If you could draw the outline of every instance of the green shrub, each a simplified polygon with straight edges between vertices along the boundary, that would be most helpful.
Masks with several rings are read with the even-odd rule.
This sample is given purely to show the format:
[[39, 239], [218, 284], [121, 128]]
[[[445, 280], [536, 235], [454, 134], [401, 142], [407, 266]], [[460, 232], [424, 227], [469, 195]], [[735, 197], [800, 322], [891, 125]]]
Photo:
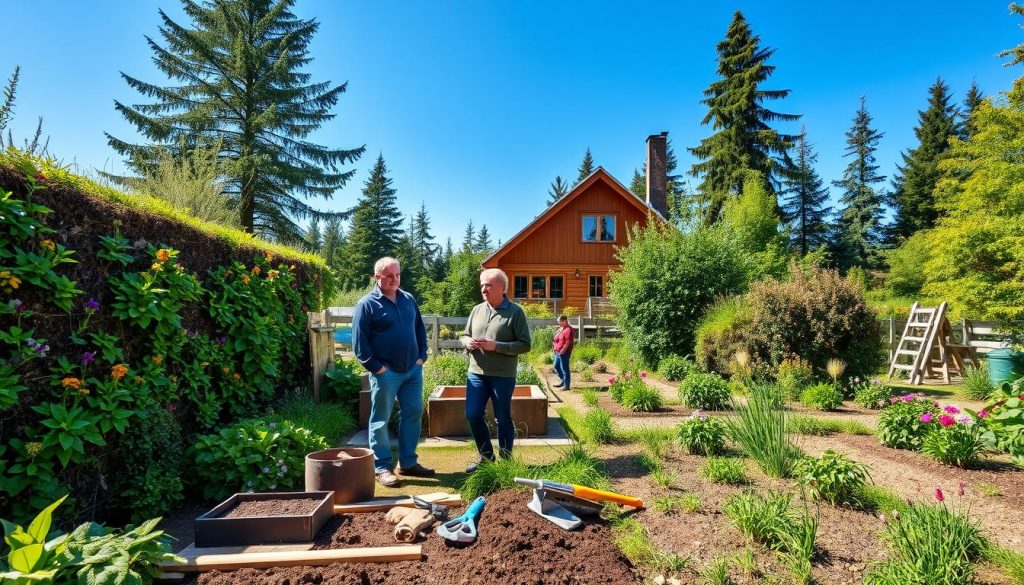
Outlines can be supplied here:
[[873, 567], [865, 576], [864, 583], [868, 585], [900, 585], [909, 583], [948, 584], [967, 584], [973, 582], [974, 562], [979, 559], [985, 548], [985, 541], [979, 530], [977, 523], [971, 519], [966, 511], [952, 511], [943, 504], [933, 505], [913, 502], [891, 518], [881, 536], [890, 547], [889, 559]]
[[799, 400], [805, 387], [813, 384], [815, 380], [813, 370], [809, 363], [797, 357], [786, 357], [780, 362], [776, 371], [776, 380], [785, 399], [790, 400]]
[[592, 383], [595, 379], [594, 372], [589, 367], [584, 369], [580, 372], [579, 377], [580, 381], [587, 383]]
[[920, 231], [907, 238], [900, 246], [889, 251], [884, 254], [886, 258], [889, 268], [885, 283], [885, 287], [891, 295], [898, 297], [919, 297], [925, 281], [925, 275], [922, 268], [930, 257], [930, 249], [927, 232]]
[[843, 393], [838, 389], [836, 384], [830, 383], [819, 383], [814, 385], [806, 387], [801, 394], [801, 403], [807, 407], [814, 408], [825, 411], [833, 411], [842, 405], [843, 399]]
[[725, 425], [721, 420], [715, 417], [710, 417], [702, 411], [696, 410], [688, 418], [676, 427], [677, 442], [690, 453], [704, 456], [721, 454], [724, 450], [726, 430]]
[[553, 359], [553, 340], [555, 335], [560, 328], [556, 326], [548, 326], [544, 327], [537, 327], [531, 331], [531, 349], [530, 354], [534, 355], [547, 356]]
[[602, 349], [596, 345], [586, 343], [575, 346], [572, 352], [572, 357], [576, 360], [580, 361], [587, 365], [590, 365], [602, 358], [603, 354]]
[[812, 416], [798, 415], [787, 417], [787, 429], [790, 433], [803, 435], [826, 436], [836, 433], [845, 433], [855, 435], [874, 435], [872, 428], [858, 421], [817, 418]]
[[658, 368], [658, 373], [664, 378], [669, 381], [682, 381], [695, 367], [694, 363], [685, 357], [674, 355], [670, 355], [660, 362]]
[[468, 372], [469, 362], [468, 357], [464, 352], [442, 351], [438, 355], [430, 357], [423, 366], [423, 382], [424, 404], [426, 405], [429, 396], [436, 386], [465, 386], [468, 379]]
[[923, 416], [927, 415], [926, 419], [940, 416], [938, 409], [931, 401], [918, 394], [908, 394], [890, 399], [890, 404], [883, 409], [878, 424], [877, 434], [883, 445], [899, 449], [920, 450], [925, 436], [929, 432], [935, 427], [925, 420], [921, 420]]
[[732, 458], [711, 456], [707, 458], [704, 464], [699, 470], [699, 474], [703, 477], [713, 482], [731, 485], [740, 485], [750, 483], [745, 471], [745, 466], [743, 460], [738, 458]]
[[610, 413], [600, 408], [593, 408], [584, 415], [582, 424], [583, 428], [583, 437], [580, 439], [587, 443], [604, 444], [610, 443], [614, 440], [615, 434]]
[[518, 385], [528, 385], [543, 386], [541, 378], [537, 371], [528, 363], [520, 361], [517, 368], [516, 383]]
[[124, 471], [111, 477], [111, 492], [120, 496], [114, 499], [116, 508], [131, 512], [131, 522], [137, 523], [155, 515], [163, 515], [175, 509], [184, 498], [181, 474], [183, 470], [184, 454], [180, 426], [174, 416], [165, 409], [155, 408], [140, 413], [133, 424], [127, 427], [112, 455], [121, 462]]
[[749, 325], [748, 313], [741, 297], [728, 297], [718, 301], [701, 318], [696, 329], [694, 354], [698, 365], [705, 371], [726, 374], [731, 373], [734, 363], [733, 357], [740, 351], [747, 351], [745, 332]]
[[574, 373], [580, 373], [589, 367], [585, 362], [578, 360], [572, 360], [570, 364], [570, 371]]
[[786, 416], [781, 402], [764, 392], [763, 387], [754, 387], [749, 395], [746, 404], [736, 408], [736, 416], [727, 419], [727, 436], [744, 450], [755, 461], [765, 474], [774, 477], [790, 477], [795, 463], [801, 456], [801, 452], [793, 443], [787, 431]]
[[717, 227], [702, 227], [687, 232], [660, 222], [648, 222], [645, 227], [638, 224], [631, 228], [627, 240], [629, 244], [618, 251], [621, 269], [612, 273], [609, 285], [611, 300], [620, 313], [618, 318], [624, 337], [641, 362], [655, 366], [663, 359], [671, 355], [686, 355], [692, 351], [696, 324], [705, 311], [717, 298], [741, 292], [747, 284], [747, 261], [736, 241], [724, 230]]
[[979, 367], [967, 366], [963, 376], [962, 390], [965, 396], [973, 400], [986, 400], [995, 392], [996, 388], [990, 381], [987, 360]]
[[854, 401], [861, 407], [873, 409], [880, 409], [886, 406], [893, 394], [891, 387], [877, 378], [861, 381], [855, 378], [853, 387]]
[[359, 393], [362, 388], [361, 373], [365, 370], [357, 361], [337, 358], [333, 369], [325, 372], [325, 382], [321, 387], [321, 399], [325, 401], [336, 401], [353, 408], [358, 408]]
[[651, 387], [641, 380], [639, 383], [634, 383], [627, 386], [624, 390], [621, 399], [621, 404], [626, 408], [635, 412], [653, 412], [662, 408], [662, 399], [661, 395], [657, 389]]
[[961, 414], [956, 416], [952, 414], [944, 414], [939, 417], [940, 421], [934, 420], [928, 424], [933, 427], [932, 431], [925, 434], [921, 447], [923, 453], [946, 465], [961, 467], [968, 467], [974, 465], [985, 448], [980, 429], [968, 415]]
[[1008, 452], [1012, 460], [1017, 467], [1024, 469], [1024, 386], [1024, 379], [1019, 379], [1012, 383], [1005, 383], [992, 397], [983, 409], [977, 413], [979, 422], [983, 429], [983, 437], [988, 445]]
[[194, 476], [206, 499], [223, 499], [232, 493], [251, 491], [268, 491], [300, 488], [303, 476], [306, 453], [328, 448], [328, 443], [321, 437], [289, 423], [250, 419], [226, 427], [216, 434], [198, 436], [189, 454], [195, 463]]
[[795, 474], [801, 485], [808, 489], [814, 498], [826, 501], [833, 505], [848, 503], [856, 503], [856, 497], [870, 478], [867, 467], [863, 464], [849, 458], [844, 454], [827, 449], [820, 458], [806, 457], [798, 461], [795, 467]]
[[581, 396], [584, 402], [587, 406], [596, 407], [599, 401], [598, 391], [593, 388], [582, 388], [581, 391]]
[[692, 373], [685, 378], [679, 387], [680, 402], [687, 407], [705, 410], [722, 410], [727, 406], [730, 396], [728, 385], [722, 377], [714, 373]]

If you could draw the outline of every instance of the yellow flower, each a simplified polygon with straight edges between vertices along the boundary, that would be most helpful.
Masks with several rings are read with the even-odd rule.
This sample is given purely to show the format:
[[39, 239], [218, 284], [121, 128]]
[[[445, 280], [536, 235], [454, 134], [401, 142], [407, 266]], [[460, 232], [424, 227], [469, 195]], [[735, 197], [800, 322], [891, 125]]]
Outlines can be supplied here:
[[205, 368], [209, 366], [211, 364], [207, 361], [203, 361], [202, 363], [201, 361], [201, 367]]
[[21, 279], [16, 276], [10, 275], [7, 279], [6, 286], [12, 289], [18, 289], [21, 282]]
[[112, 367], [111, 372], [111, 377], [116, 380], [122, 379], [128, 372], [128, 368], [123, 364], [117, 364]]
[[25, 444], [25, 449], [28, 454], [33, 457], [37, 455], [43, 451], [44, 447], [42, 443], [38, 442], [30, 442]]
[[40, 242], [40, 246], [45, 249], [51, 251], [55, 250], [56, 244], [51, 240], [47, 239]]
[[72, 377], [67, 377], [61, 380], [61, 384], [66, 388], [81, 389], [82, 385], [82, 381], [78, 378]]
[[137, 383], [135, 384], [140, 384], [144, 382], [145, 380], [142, 376], [138, 375], [137, 375], [133, 377], [133, 382]]
[[167, 262], [170, 258], [170, 251], [162, 248], [157, 251], [156, 256], [157, 260], [161, 262]]
[[161, 365], [163, 360], [162, 357], [157, 355], [158, 356], [152, 356], [151, 360], [154, 365]]
[[90, 394], [90, 390], [87, 388], [83, 388], [78, 391], [83, 395], [87, 396]]
[[230, 368], [228, 367], [223, 367], [222, 370], [224, 374], [228, 374], [230, 372]]
[[242, 274], [241, 279], [245, 285], [250, 283], [250, 277], [247, 275]]

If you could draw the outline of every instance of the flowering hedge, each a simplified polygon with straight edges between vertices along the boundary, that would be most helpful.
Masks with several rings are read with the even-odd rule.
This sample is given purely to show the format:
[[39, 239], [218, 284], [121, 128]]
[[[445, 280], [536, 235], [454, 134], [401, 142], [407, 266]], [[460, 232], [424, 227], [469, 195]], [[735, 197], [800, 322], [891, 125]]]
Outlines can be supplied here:
[[[305, 311], [318, 308], [325, 280], [324, 265], [296, 251], [284, 256], [252, 246], [237, 246], [226, 237], [83, 193], [84, 179], [10, 151], [0, 157], [0, 517], [22, 518], [68, 492], [78, 497], [75, 513], [84, 513], [86, 503], [100, 507], [89, 514], [104, 516], [104, 506], [125, 490], [138, 494], [137, 502], [174, 501], [173, 493], [153, 499], [144, 486], [170, 486], [179, 477], [125, 477], [121, 454], [135, 448], [125, 430], [145, 423], [153, 410], [170, 411], [180, 431], [160, 435], [178, 438], [262, 411], [276, 394], [306, 383]], [[157, 452], [181, 445], [151, 445]], [[169, 476], [181, 472], [172, 465], [167, 468]]]

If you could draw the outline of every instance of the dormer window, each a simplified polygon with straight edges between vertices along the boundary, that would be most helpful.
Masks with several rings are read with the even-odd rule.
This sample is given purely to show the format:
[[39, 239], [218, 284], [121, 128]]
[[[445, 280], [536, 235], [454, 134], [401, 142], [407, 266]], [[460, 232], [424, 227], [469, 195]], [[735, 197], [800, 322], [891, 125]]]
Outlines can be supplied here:
[[614, 242], [616, 239], [616, 217], [613, 215], [598, 215], [582, 215], [582, 240], [585, 242]]

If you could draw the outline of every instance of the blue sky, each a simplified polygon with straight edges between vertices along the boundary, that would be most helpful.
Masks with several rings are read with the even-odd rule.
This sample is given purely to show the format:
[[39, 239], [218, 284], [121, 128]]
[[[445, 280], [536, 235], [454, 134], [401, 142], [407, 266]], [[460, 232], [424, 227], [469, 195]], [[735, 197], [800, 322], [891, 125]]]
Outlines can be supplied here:
[[[590, 147], [596, 162], [626, 184], [645, 158], [645, 137], [667, 130], [683, 170], [694, 161], [686, 151], [711, 132], [699, 123], [705, 113], [701, 92], [715, 79], [716, 43], [722, 39], [735, 10], [741, 10], [764, 45], [777, 50], [770, 62], [778, 68], [765, 88], [793, 90], [789, 98], [769, 104], [775, 110], [803, 115], [802, 121], [777, 127], [794, 133], [804, 124], [819, 155], [818, 171], [827, 182], [841, 177], [844, 136], [863, 94], [877, 129], [885, 133], [877, 155], [882, 172], [891, 177], [901, 151], [915, 146], [913, 128], [936, 76], [943, 76], [959, 102], [973, 78], [987, 96], [1003, 92], [1024, 69], [1005, 68], [996, 53], [1024, 41], [1019, 18], [1009, 15], [1006, 0], [965, 2], [702, 2], [521, 2], [376, 1], [299, 0], [295, 11], [301, 18], [316, 17], [322, 26], [311, 44], [313, 80], [350, 83], [331, 120], [314, 136], [321, 144], [346, 148], [365, 145], [368, 153], [355, 164], [357, 178], [331, 200], [314, 202], [322, 209], [351, 208], [378, 153], [385, 155], [403, 212], [411, 213], [426, 201], [439, 242], [450, 236], [458, 245], [467, 221], [487, 225], [494, 238], [509, 239], [545, 207], [549, 185], [557, 174], [574, 180], [583, 152]], [[41, 115], [52, 155], [85, 171], [96, 168], [122, 170], [122, 160], [105, 144], [104, 131], [123, 139], [136, 139], [135, 131], [113, 110], [113, 100], [136, 104], [145, 101], [119, 78], [121, 71], [149, 82], [163, 83], [143, 36], [157, 36], [158, 7], [185, 25], [178, 2], [170, 0], [4, 1], [0, 3], [5, 49], [0, 55], [0, 77], [6, 78], [17, 64], [23, 68], [13, 129], [16, 141], [30, 133]]]

